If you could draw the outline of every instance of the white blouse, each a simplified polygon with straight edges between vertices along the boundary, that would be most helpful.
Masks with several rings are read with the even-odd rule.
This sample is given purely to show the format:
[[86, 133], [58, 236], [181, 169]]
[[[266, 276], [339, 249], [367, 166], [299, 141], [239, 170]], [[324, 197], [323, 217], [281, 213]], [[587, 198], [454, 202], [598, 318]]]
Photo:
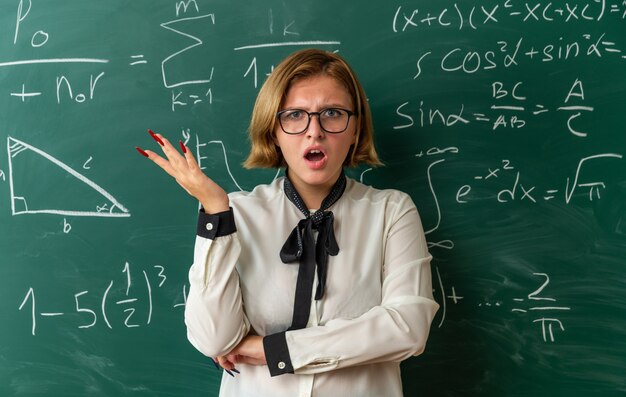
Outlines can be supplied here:
[[403, 396], [399, 362], [424, 351], [431, 323], [439, 306], [433, 299], [429, 253], [422, 226], [416, 207], [408, 195], [397, 190], [378, 190], [349, 179], [343, 196], [328, 209], [334, 213], [334, 231], [340, 250], [338, 255], [329, 257], [325, 294], [321, 300], [312, 299], [309, 320], [306, 328], [288, 331], [292, 319], [298, 263], [284, 264], [279, 257], [281, 247], [295, 226], [304, 216], [283, 192], [283, 179], [259, 186], [251, 192], [230, 193], [231, 212], [211, 215], [200, 213], [193, 263], [189, 272], [190, 290], [186, 303], [185, 318], [190, 342], [207, 357], [226, 355], [250, 332], [273, 339], [272, 348], [265, 344], [268, 366], [236, 365], [241, 374], [222, 376], [220, 395], [241, 397], [348, 396]]

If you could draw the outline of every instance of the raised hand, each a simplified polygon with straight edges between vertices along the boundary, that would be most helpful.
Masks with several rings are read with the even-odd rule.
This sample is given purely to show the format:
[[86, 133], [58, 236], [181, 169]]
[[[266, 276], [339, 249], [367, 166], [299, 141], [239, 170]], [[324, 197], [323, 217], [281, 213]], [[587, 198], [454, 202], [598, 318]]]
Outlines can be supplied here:
[[161, 135], [148, 130], [153, 139], [158, 142], [165, 156], [165, 158], [150, 150], [146, 150], [136, 147], [137, 151], [151, 160], [176, 180], [178, 184], [201, 203], [206, 213], [216, 213], [229, 210], [229, 200], [225, 191], [211, 179], [203, 173], [190, 150], [180, 140], [179, 144], [183, 155], [165, 138]]

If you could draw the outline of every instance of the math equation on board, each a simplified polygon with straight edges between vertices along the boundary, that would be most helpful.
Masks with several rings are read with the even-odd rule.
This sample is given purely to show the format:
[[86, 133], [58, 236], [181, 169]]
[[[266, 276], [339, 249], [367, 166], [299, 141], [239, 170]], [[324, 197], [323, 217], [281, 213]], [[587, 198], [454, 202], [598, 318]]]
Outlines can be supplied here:
[[[71, 316], [77, 320], [76, 328], [85, 329], [101, 326], [109, 329], [146, 327], [150, 325], [155, 311], [163, 310], [163, 307], [155, 307], [153, 303], [154, 296], [168, 281], [165, 266], [155, 265], [148, 269], [143, 269], [136, 273], [134, 269], [127, 261], [121, 270], [118, 278], [110, 280], [97, 290], [84, 290], [73, 293], [69, 291], [67, 297], [74, 305], [58, 303], [39, 295], [38, 291], [32, 287], [28, 288], [18, 309], [29, 315], [31, 326], [30, 332], [34, 337], [42, 327], [46, 329], [55, 318]], [[187, 295], [187, 286], [183, 284], [181, 302], [173, 303], [172, 308], [185, 307]], [[114, 318], [120, 318], [120, 323], [116, 324], [110, 319]]]
[[[530, 30], [539, 25], [584, 23], [590, 29], [572, 38], [562, 34], [557, 37], [534, 38], [523, 36], [506, 40], [493, 40], [491, 48], [479, 51], [458, 46], [427, 48], [417, 52], [414, 71], [409, 78], [414, 79], [427, 78], [435, 74], [469, 74], [497, 69], [519, 69], [530, 63], [551, 64], [586, 58], [599, 62], [609, 62], [613, 59], [626, 60], [621, 36], [613, 37], [611, 32], [602, 31], [603, 24], [626, 20], [626, 2], [622, 0], [598, 0], [573, 3], [533, 2], [515, 2], [504, 0], [475, 5], [454, 3], [449, 6], [425, 5], [418, 8], [391, 4], [387, 6], [385, 26], [396, 36], [417, 35], [428, 29], [447, 29], [461, 31], [478, 31], [512, 23], [520, 23]], [[214, 32], [220, 23], [220, 16], [198, 1], [172, 1], [172, 18], [158, 23], [157, 29], [166, 31], [172, 39], [183, 39], [187, 44], [170, 53], [150, 56], [140, 50], [127, 54], [126, 65], [131, 69], [157, 66], [165, 94], [168, 98], [171, 111], [214, 104], [220, 95], [215, 89], [215, 82], [221, 78], [215, 65], [208, 64], [203, 73], [182, 70], [179, 66], [198, 54], [213, 53], [213, 43], [200, 35], [196, 31]], [[249, 81], [252, 87], [258, 88], [264, 77], [272, 72], [275, 60], [267, 61], [263, 55], [264, 51], [277, 47], [298, 48], [314, 46], [334, 51], [339, 50], [343, 44], [340, 38], [321, 40], [315, 35], [311, 36], [299, 26], [299, 19], [281, 15], [271, 7], [262, 10], [267, 17], [264, 26], [269, 34], [268, 41], [259, 43], [240, 42], [231, 49], [235, 53], [251, 54], [244, 63], [235, 68], [240, 70], [239, 78]], [[60, 74], [51, 79], [50, 86], [53, 99], [56, 103], [73, 102], [80, 104], [94, 100], [100, 94], [99, 87], [105, 80], [113, 78], [106, 68], [114, 61], [109, 57], [80, 56], [71, 58], [55, 57], [30, 59], [0, 60], [0, 68], [33, 67], [44, 64], [88, 64], [97, 69], [87, 79], [78, 81], [66, 74]], [[13, 45], [37, 49], [44, 48], [56, 39], [41, 23], [42, 6], [35, 1], [18, 0], [15, 9], [15, 23], [12, 27]], [[40, 87], [29, 87], [27, 82], [21, 82], [18, 89], [11, 90], [10, 96], [21, 102], [43, 100], [47, 91]], [[482, 112], [474, 112], [470, 115], [461, 115], [465, 106], [461, 103], [459, 112], [451, 120], [467, 122], [470, 117], [479, 122], [493, 122]], [[509, 125], [519, 128], [525, 124], [516, 114], [509, 118], [497, 118], [493, 128]], [[561, 112], [574, 111], [574, 118], [592, 110], [588, 106], [570, 106], [554, 109]], [[519, 111], [525, 108], [519, 104], [495, 105], [495, 109]], [[548, 112], [544, 104], [533, 104], [532, 115]], [[401, 103], [397, 114], [408, 119], [409, 115], [405, 113], [408, 103]], [[525, 98], [512, 92], [511, 98], [517, 100]], [[497, 92], [499, 99], [507, 91], [502, 89]], [[403, 123], [395, 128], [405, 128], [411, 124]], [[520, 81], [512, 91], [520, 91]], [[573, 127], [569, 127], [572, 133], [579, 133]]]
[[[153, 305], [153, 297], [168, 281], [165, 266], [155, 265], [148, 269], [143, 269], [138, 272], [126, 261], [119, 274], [119, 277], [102, 284], [101, 289], [68, 292], [67, 301], [72, 301], [72, 305], [57, 303], [41, 295], [32, 287], [28, 287], [17, 309], [25, 314], [30, 322], [30, 334], [35, 336], [55, 326], [54, 319], [66, 316], [72, 316], [78, 329], [86, 329], [97, 327], [110, 329], [147, 327], [151, 325], [153, 316], [160, 311], [168, 308]], [[565, 332], [565, 325], [557, 315], [572, 308], [557, 303], [557, 299], [544, 295], [549, 291], [550, 277], [545, 273], [531, 273], [537, 279], [537, 287], [530, 290], [526, 297], [514, 298], [510, 303], [509, 312], [529, 318], [529, 323], [536, 325], [544, 342], [556, 342], [555, 331]], [[462, 304], [471, 300], [466, 296], [459, 294], [454, 286], [446, 287], [438, 267], [434, 266], [435, 274], [433, 288], [434, 296], [441, 304], [440, 318], [437, 325], [440, 329], [446, 321], [448, 306]], [[473, 299], [473, 304], [479, 307], [505, 307], [505, 301], [485, 302], [479, 299]], [[187, 285], [183, 285], [180, 302], [173, 303], [169, 309], [185, 307], [187, 295]], [[55, 325], [65, 326], [69, 323], [65, 321]], [[112, 322], [112, 318], [118, 319], [118, 323]]]
[[396, 117], [398, 121], [393, 127], [394, 131], [410, 128], [423, 128], [438, 125], [446, 127], [461, 126], [476, 123], [486, 124], [490, 130], [494, 131], [510, 129], [515, 130], [522, 129], [531, 121], [545, 122], [541, 118], [552, 112], [557, 112], [559, 117], [565, 119], [563, 128], [576, 137], [587, 137], [589, 133], [577, 125], [581, 122], [593, 116], [594, 107], [589, 104], [585, 97], [585, 87], [582, 81], [576, 78], [562, 95], [562, 103], [552, 108], [538, 102], [533, 103], [524, 90], [529, 90], [521, 80], [508, 86], [499, 81], [492, 82], [490, 99], [492, 103], [485, 111], [468, 113], [465, 109], [467, 104], [459, 104], [457, 112], [445, 112], [438, 108], [425, 105], [423, 99], [417, 106], [409, 101], [404, 102], [396, 108]]
[[445, 323], [449, 305], [472, 304], [480, 308], [489, 309], [502, 309], [514, 315], [521, 316], [537, 329], [541, 339], [546, 343], [554, 343], [557, 339], [556, 334], [567, 331], [559, 314], [573, 310], [569, 306], [560, 304], [557, 299], [549, 295], [550, 276], [546, 273], [532, 272], [533, 279], [537, 281], [536, 286], [529, 289], [528, 294], [522, 297], [517, 297], [508, 302], [502, 300], [488, 301], [476, 299], [471, 300], [474, 303], [467, 303], [470, 299], [456, 291], [455, 286], [446, 287], [438, 267], [434, 265], [433, 290], [435, 297], [441, 304], [441, 313], [436, 327], [441, 328]]
[[[109, 94], [102, 86], [118, 78], [112, 67], [121, 62], [124, 70], [144, 75], [149, 68], [156, 70], [162, 95], [167, 98], [167, 111], [176, 114], [213, 106], [226, 98], [215, 83], [225, 77], [243, 80], [253, 96], [265, 77], [273, 71], [275, 59], [266, 55], [274, 47], [294, 49], [310, 46], [341, 52], [345, 42], [331, 32], [321, 40], [319, 34], [308, 34], [300, 18], [270, 7], [262, 8], [266, 41], [254, 42], [249, 38], [234, 44], [226, 55], [239, 54], [238, 63], [226, 72], [208, 61], [200, 73], [179, 67], [198, 53], [214, 53], [214, 45], [197, 32], [213, 32], [226, 18], [199, 1], [168, 1], [172, 15], [156, 22], [154, 29], [170, 37], [177, 47], [170, 52], [151, 54], [139, 48], [117, 57], [105, 53], [13, 59], [0, 59], [0, 71], [23, 68], [39, 71], [43, 64], [68, 67], [38, 81], [16, 81], [5, 95], [21, 107], [46, 102], [83, 108]], [[431, 47], [428, 41], [410, 52], [410, 71], [396, 77], [415, 84], [434, 76], [459, 77], [504, 70], [517, 77], [524, 68], [550, 64], [562, 69], [578, 60], [598, 64], [626, 61], [625, 38], [610, 31], [606, 24], [626, 21], [626, 0], [599, 0], [575, 2], [517, 2], [503, 0], [473, 4], [456, 2], [447, 6], [434, 2], [418, 6], [388, 3], [381, 7], [381, 28], [394, 39], [410, 36], [419, 41], [425, 31], [458, 31], [462, 34], [516, 24], [529, 27], [574, 24], [581, 30], [571, 34], [535, 35], [520, 33], [486, 40], [481, 50], [459, 39]], [[392, 131], [400, 133], [437, 127], [461, 129], [477, 128], [490, 134], [523, 133], [550, 119], [558, 124], [558, 133], [581, 143], [595, 138], [592, 121], [604, 103], [587, 92], [593, 82], [576, 75], [569, 80], [552, 86], [559, 103], [545, 103], [537, 92], [536, 83], [515, 77], [510, 81], [493, 77], [479, 89], [482, 99], [477, 104], [447, 99], [445, 106], [425, 97], [396, 98], [387, 117]], [[32, 137], [7, 137], [8, 172], [0, 171], [0, 180], [9, 182], [12, 216], [51, 214], [63, 216], [62, 232], [72, 234], [72, 217], [103, 217], [128, 219], [132, 214], [108, 186], [102, 186], [89, 177], [93, 157], [82, 160], [78, 169], [69, 166], [77, 161], [62, 158]], [[168, 282], [166, 266], [157, 265], [138, 270], [126, 262], [118, 274], [95, 289], [70, 291], [63, 303], [52, 301], [40, 290], [26, 285], [16, 309], [30, 322], [29, 333], [35, 336], [55, 326], [67, 326], [68, 321], [54, 321], [69, 316], [79, 330], [97, 327], [108, 329], [148, 327], [160, 310], [184, 308], [188, 286], [182, 285], [180, 299], [169, 308], [153, 306], [153, 299]], [[500, 205], [517, 201], [533, 205], [559, 200], [568, 205], [576, 198], [601, 200], [607, 186], [603, 178], [590, 178], [585, 170], [604, 166], [608, 170], [623, 159], [623, 147], [595, 151], [569, 160], [569, 176], [542, 186], [534, 183], [514, 157], [502, 156], [455, 185], [453, 196], [445, 197], [459, 207], [488, 199]], [[438, 327], [444, 326], [449, 306], [473, 303], [482, 308], [505, 307], [510, 315], [527, 318], [545, 343], [557, 342], [559, 332], [566, 332], [567, 325], [560, 315], [572, 309], [549, 294], [551, 279], [548, 273], [531, 273], [538, 285], [511, 301], [480, 302], [444, 284], [438, 266], [433, 267], [435, 294], [442, 307]], [[37, 203], [27, 185], [17, 183], [23, 172], [41, 159], [97, 193], [98, 199], [81, 207], [59, 208]], [[45, 29], [42, 2], [31, 0], [15, 0], [10, 36], [14, 48], [46, 49], [59, 38]], [[425, 232], [429, 236], [445, 222], [436, 171], [445, 168], [447, 161], [463, 151], [464, 147], [444, 146], [415, 151], [413, 159], [431, 161], [423, 169], [436, 206], [437, 222]], [[182, 142], [192, 147], [202, 170], [208, 158], [220, 162], [227, 171], [229, 182], [239, 190], [244, 190], [234, 174], [227, 140], [203, 139], [189, 128], [181, 127]], [[453, 240], [428, 241], [429, 249], [454, 249]], [[71, 65], [91, 66], [88, 74], [78, 77], [72, 74]], [[363, 180], [370, 168], [360, 175]]]

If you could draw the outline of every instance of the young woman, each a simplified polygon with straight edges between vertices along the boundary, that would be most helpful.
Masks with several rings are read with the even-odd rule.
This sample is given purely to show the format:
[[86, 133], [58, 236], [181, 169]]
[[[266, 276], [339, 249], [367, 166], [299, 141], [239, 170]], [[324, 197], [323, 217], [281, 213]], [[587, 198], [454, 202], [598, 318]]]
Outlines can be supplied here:
[[201, 171], [193, 156], [181, 142], [182, 156], [162, 135], [153, 134], [167, 158], [136, 148], [171, 175], [182, 187], [201, 202], [193, 264], [189, 272], [190, 288], [185, 314], [189, 340], [202, 354], [218, 358], [223, 368], [240, 372], [236, 377], [222, 376], [221, 396], [401, 396], [400, 362], [423, 351], [438, 304], [433, 300], [429, 252], [416, 206], [408, 195], [395, 190], [377, 190], [345, 177], [343, 168], [361, 164], [380, 165], [373, 143], [371, 115], [365, 94], [353, 71], [339, 55], [311, 49], [294, 53], [277, 66], [262, 87], [255, 104], [249, 130], [253, 146], [245, 167], [286, 167], [285, 177], [247, 192], [227, 193]]

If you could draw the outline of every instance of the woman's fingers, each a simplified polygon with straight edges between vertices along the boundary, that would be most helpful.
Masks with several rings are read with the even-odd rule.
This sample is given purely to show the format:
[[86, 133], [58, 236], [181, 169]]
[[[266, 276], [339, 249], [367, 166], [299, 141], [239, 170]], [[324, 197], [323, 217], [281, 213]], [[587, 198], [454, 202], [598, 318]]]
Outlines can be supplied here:
[[[146, 157], [147, 157], [161, 168], [167, 173], [174, 178], [178, 177], [176, 172], [171, 165], [171, 163], [167, 160], [150, 150], [141, 150]], [[136, 149], [140, 150], [139, 148]]]
[[164, 146], [164, 143], [161, 138], [154, 133], [151, 129], [148, 129], [148, 133], [151, 135], [154, 140], [162, 146]]
[[232, 371], [235, 367], [235, 363], [229, 360], [230, 359], [226, 356], [218, 356], [217, 358], [219, 365], [223, 368], [228, 371]]
[[[156, 133], [149, 129], [148, 132], [151, 136], [160, 146], [166, 158], [164, 158], [156, 154], [155, 152], [147, 150], [145, 151], [137, 147], [137, 149], [140, 153], [154, 161], [158, 165], [178, 181], [180, 181], [181, 177], [189, 172], [190, 167], [188, 165], [189, 157], [193, 158], [193, 155], [185, 148], [184, 158], [177, 150], [163, 135]], [[181, 143], [181, 148], [185, 147]]]
[[181, 149], [181, 150], [183, 153], [183, 155], [186, 155], [187, 151], [188, 151], [185, 145], [182, 141], [182, 140], [179, 141], [179, 145]]
[[238, 363], [251, 365], [255, 365], [259, 366], [262, 365], [266, 365], [266, 363], [264, 360], [258, 359], [252, 357], [244, 356], [239, 356], [238, 359]]
[[179, 144], [189, 167], [193, 170], [200, 170], [200, 168], [195, 158], [191, 152], [191, 150], [181, 141], [180, 140]]
[[163, 136], [159, 134], [154, 135], [163, 142], [162, 149], [165, 155], [173, 168], [179, 171], [184, 171], [188, 170], [187, 161], [173, 145]]
[[175, 147], [163, 135], [155, 133], [149, 129], [150, 136], [158, 143], [162, 150], [165, 157], [160, 156], [153, 151], [147, 150], [145, 151], [137, 147], [138, 152], [150, 159], [172, 177], [188, 193], [199, 201], [205, 210], [214, 213], [225, 211], [229, 210], [228, 201], [228, 197], [225, 191], [213, 181], [201, 170], [192, 153], [180, 140], [177, 148]]

